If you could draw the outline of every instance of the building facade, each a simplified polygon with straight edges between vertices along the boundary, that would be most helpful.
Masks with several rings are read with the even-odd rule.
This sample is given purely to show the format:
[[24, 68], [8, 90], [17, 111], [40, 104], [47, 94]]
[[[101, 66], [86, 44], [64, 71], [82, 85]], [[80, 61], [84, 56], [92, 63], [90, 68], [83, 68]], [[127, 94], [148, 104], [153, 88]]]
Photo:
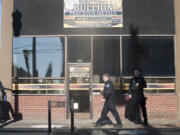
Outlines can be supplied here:
[[[179, 93], [180, 87], [178, 83], [180, 77], [178, 60], [179, 56], [178, 52], [179, 34], [180, 30], [178, 25], [180, 20], [178, 16], [180, 2], [177, 0], [141, 0], [137, 1], [127, 0], [112, 0], [112, 2], [117, 2], [120, 6], [115, 8], [116, 12], [107, 10], [112, 10], [112, 3], [100, 4], [96, 7], [91, 3], [84, 6], [79, 2], [90, 2], [81, 0], [73, 5], [79, 5], [75, 7], [76, 11], [71, 10], [73, 6], [70, 0], [2, 0], [2, 36], [0, 52], [0, 59], [1, 63], [0, 72], [0, 78], [8, 94], [8, 101], [10, 101], [16, 113], [21, 113], [24, 119], [35, 119], [46, 120], [48, 114], [47, 110], [48, 100], [52, 100], [55, 107], [52, 110], [53, 121], [69, 118], [69, 103], [72, 98], [79, 107], [75, 114], [76, 119], [96, 119], [99, 117], [104, 101], [100, 93], [103, 88], [102, 74], [106, 72], [110, 74], [115, 87], [117, 108], [123, 120], [126, 120], [128, 97], [127, 99], [128, 83], [134, 68], [141, 68], [149, 86], [145, 90], [145, 95], [147, 98], [147, 107], [149, 120], [179, 120], [180, 116], [179, 101]], [[112, 25], [104, 23], [106, 19], [109, 21], [109, 17], [115, 18], [111, 23]], [[94, 14], [93, 10], [101, 10]], [[92, 21], [88, 19], [97, 19]]]

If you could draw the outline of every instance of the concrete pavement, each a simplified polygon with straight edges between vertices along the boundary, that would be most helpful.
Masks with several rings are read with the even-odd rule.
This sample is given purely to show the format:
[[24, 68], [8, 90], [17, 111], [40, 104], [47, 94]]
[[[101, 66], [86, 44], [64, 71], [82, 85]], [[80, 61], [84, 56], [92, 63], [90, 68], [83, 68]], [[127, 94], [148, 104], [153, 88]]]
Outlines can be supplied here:
[[[121, 129], [114, 129], [112, 125], [107, 125], [100, 128], [94, 127], [92, 123], [94, 122], [91, 120], [75, 120], [75, 123], [76, 129], [73, 135], [180, 135], [180, 122], [178, 121], [150, 121], [150, 126], [146, 127], [140, 124], [136, 125], [134, 123], [128, 122], [124, 122], [123, 124], [123, 128]], [[48, 125], [47, 121], [32, 121], [28, 120], [14, 121], [13, 120], [7, 122], [0, 125], [0, 135], [68, 135], [72, 134], [70, 130], [70, 120], [57, 122], [52, 124], [52, 131], [50, 134], [48, 131]]]
[[[38, 121], [32, 120], [20, 120], [18, 121], [10, 120], [8, 121], [0, 124], [0, 128], [30, 128], [34, 129], [41, 128], [47, 128], [48, 126], [48, 121], [42, 120]], [[150, 125], [156, 128], [180, 128], [180, 121], [170, 121], [163, 120], [159, 121], [149, 121], [149, 125]], [[75, 124], [74, 124], [77, 129], [100, 129], [96, 127], [95, 128], [93, 124], [94, 120], [76, 120], [75, 118]], [[70, 120], [70, 119], [68, 120], [64, 120], [56, 122], [52, 122], [52, 127], [56, 128], [60, 128], [69, 129], [71, 125]], [[144, 128], [144, 126], [140, 124], [135, 124], [131, 122], [126, 122], [128, 121], [124, 122], [123, 123], [123, 129], [134, 128], [134, 129], [139, 128]], [[100, 128], [101, 129], [111, 129], [114, 127], [111, 125], [106, 125]]]

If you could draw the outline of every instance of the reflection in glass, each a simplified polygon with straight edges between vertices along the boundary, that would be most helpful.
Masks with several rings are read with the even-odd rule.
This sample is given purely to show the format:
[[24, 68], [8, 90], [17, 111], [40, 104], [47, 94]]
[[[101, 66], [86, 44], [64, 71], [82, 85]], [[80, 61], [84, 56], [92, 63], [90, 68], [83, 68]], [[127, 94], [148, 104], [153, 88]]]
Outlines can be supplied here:
[[43, 38], [14, 38], [13, 41], [13, 77], [64, 77], [64, 38], [56, 37], [45, 37]]
[[68, 37], [68, 62], [76, 63], [77, 61], [77, 63], [90, 62], [91, 60], [91, 46], [90, 48], [91, 42], [89, 41], [91, 41], [90, 37]]
[[64, 75], [64, 38], [56, 37], [51, 37], [47, 38], [37, 38], [37, 65], [38, 71], [42, 71], [40, 72], [39, 73], [39, 77], [63, 77]]
[[93, 42], [93, 65], [94, 82], [103, 82], [102, 80], [102, 76], [104, 73], [108, 73], [111, 75], [111, 79], [114, 83], [119, 82], [118, 79], [120, 75], [120, 38], [118, 37], [94, 37]]
[[144, 75], [147, 76], [173, 76], [175, 75], [174, 58], [174, 41], [173, 37], [137, 37], [137, 44], [134, 44], [131, 37], [123, 37], [123, 42], [122, 40], [123, 46], [123, 55], [122, 53], [123, 61], [123, 75], [127, 76], [128, 75], [132, 75], [135, 68], [138, 68], [142, 70]]
[[30, 77], [32, 72], [30, 69], [30, 68], [32, 65], [31, 60], [32, 62], [32, 38], [14, 38], [13, 41], [13, 77]]

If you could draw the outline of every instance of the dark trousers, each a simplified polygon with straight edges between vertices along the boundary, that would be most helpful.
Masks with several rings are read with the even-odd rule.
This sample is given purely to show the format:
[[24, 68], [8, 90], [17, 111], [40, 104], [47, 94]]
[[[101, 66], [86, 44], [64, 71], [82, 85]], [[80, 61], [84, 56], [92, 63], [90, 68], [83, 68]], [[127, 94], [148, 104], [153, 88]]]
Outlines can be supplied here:
[[117, 124], [122, 124], [120, 118], [120, 117], [116, 109], [116, 107], [114, 103], [112, 102], [110, 102], [106, 101], [103, 108], [101, 113], [101, 117], [97, 120], [96, 124], [102, 124], [104, 120], [106, 120], [108, 116], [107, 115], [109, 111], [111, 111], [116, 120]]
[[146, 98], [144, 97], [137, 96], [133, 96], [132, 100], [133, 104], [133, 108], [135, 117], [135, 121], [140, 121], [140, 108], [141, 108], [143, 116], [145, 122], [147, 122], [148, 119], [147, 118], [146, 103]]

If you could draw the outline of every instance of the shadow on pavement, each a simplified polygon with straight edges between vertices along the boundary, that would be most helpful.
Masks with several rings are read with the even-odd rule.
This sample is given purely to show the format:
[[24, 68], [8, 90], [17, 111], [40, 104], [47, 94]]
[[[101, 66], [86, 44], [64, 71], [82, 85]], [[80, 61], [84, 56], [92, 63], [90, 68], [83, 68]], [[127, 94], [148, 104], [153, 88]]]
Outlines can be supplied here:
[[12, 123], [17, 122], [17, 120], [12, 120], [1, 124], [0, 127], [1, 128], [2, 128]]
[[138, 129], [80, 129], [74, 132], [75, 133], [70, 133], [70, 131], [60, 131], [54, 132], [54, 135], [162, 135], [159, 130], [150, 126], [146, 127]]
[[176, 129], [180, 130], [180, 126], [178, 126], [171, 124], [166, 124], [162, 126], [167, 126], [167, 127]]
[[0, 135], [12, 135], [10, 134], [16, 135], [14, 134], [21, 135], [27, 135], [25, 134], [30, 135], [52, 135], [52, 133], [47, 131], [47, 129], [33, 129], [19, 128], [3, 128], [5, 129], [0, 129]]
[[10, 120], [8, 121], [9, 120], [4, 120], [3, 123], [0, 124], [0, 129], [6, 127], [6, 126], [19, 121], [22, 120], [21, 116], [21, 114], [19, 118], [17, 115], [17, 118], [16, 116], [14, 120]]
[[146, 131], [147, 131], [147, 135], [162, 135], [159, 130], [160, 129], [154, 128], [150, 125], [146, 126], [143, 125]]
[[94, 129], [76, 129], [74, 133], [72, 133], [71, 134], [70, 129], [63, 129], [57, 128], [59, 129], [53, 129], [52, 132], [48, 132], [47, 129], [43, 128], [45, 129], [26, 128], [1, 128], [0, 131], [0, 135], [15, 135], [13, 134], [22, 135], [179, 135], [180, 128], [175, 126], [170, 128], [171, 127], [163, 128], [155, 128], [150, 125], [148, 126], [144, 126], [143, 124], [143, 127], [139, 128], [134, 128], [128, 129], [130, 128], [114, 129], [115, 128], [109, 129], [102, 128]]

